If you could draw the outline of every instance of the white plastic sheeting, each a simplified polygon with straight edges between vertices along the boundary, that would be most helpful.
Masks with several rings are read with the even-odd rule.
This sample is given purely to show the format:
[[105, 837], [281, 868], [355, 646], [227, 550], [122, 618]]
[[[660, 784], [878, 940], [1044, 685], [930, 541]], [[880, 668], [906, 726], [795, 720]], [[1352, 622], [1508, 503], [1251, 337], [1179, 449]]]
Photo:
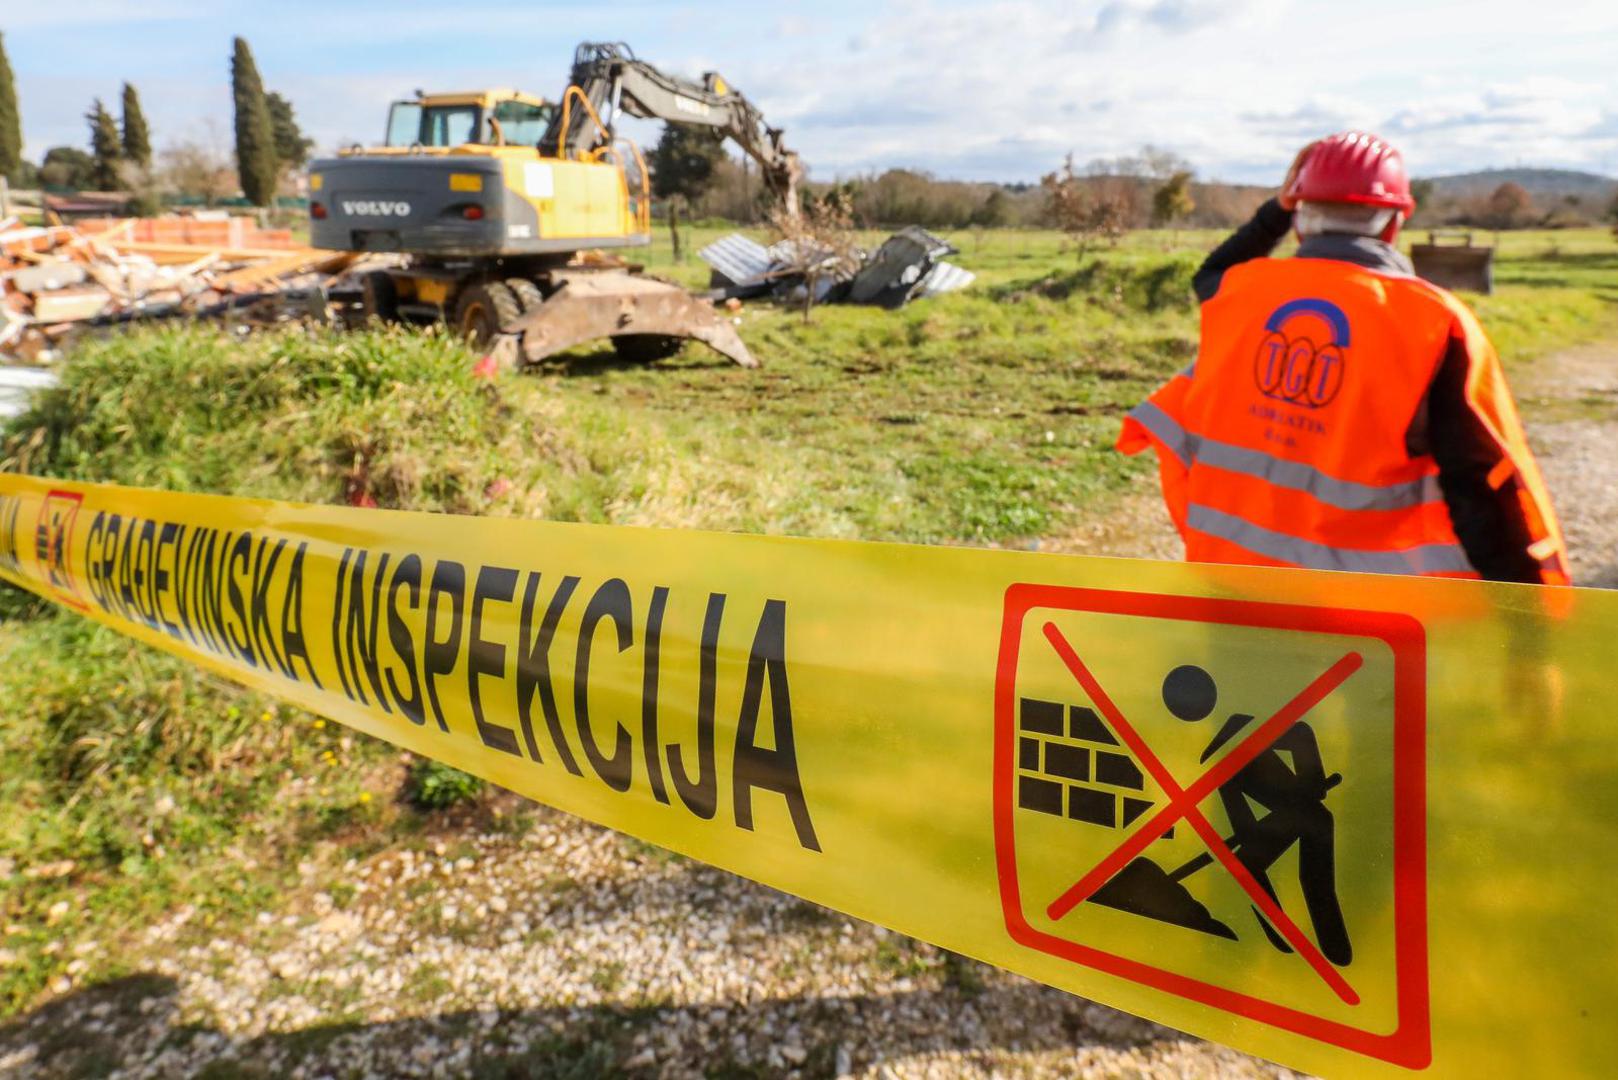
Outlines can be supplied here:
[[0, 366], [0, 420], [8, 419], [25, 411], [34, 392], [42, 388], [55, 384], [57, 378], [54, 372], [45, 369]]

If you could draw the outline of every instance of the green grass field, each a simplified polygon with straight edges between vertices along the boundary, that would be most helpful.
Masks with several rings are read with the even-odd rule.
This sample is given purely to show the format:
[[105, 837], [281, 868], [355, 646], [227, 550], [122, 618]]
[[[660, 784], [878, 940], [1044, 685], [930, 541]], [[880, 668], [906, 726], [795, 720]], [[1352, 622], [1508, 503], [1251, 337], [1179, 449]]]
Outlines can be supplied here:
[[[973, 289], [892, 312], [829, 306], [804, 317], [757, 302], [743, 307], [741, 332], [764, 367], [745, 371], [695, 345], [655, 366], [626, 366], [601, 347], [489, 383], [472, 377], [473, 353], [438, 333], [396, 330], [343, 334], [295, 329], [241, 339], [211, 328], [148, 329], [86, 343], [65, 366], [63, 385], [0, 435], [5, 467], [77, 479], [326, 502], [366, 496], [385, 506], [461, 513], [932, 542], [1021, 544], [1109, 514], [1121, 496], [1150, 484], [1149, 464], [1110, 451], [1121, 414], [1195, 354], [1197, 319], [1188, 281], [1214, 233], [1142, 233], [1082, 258], [1052, 232], [963, 232], [957, 262], [980, 274]], [[407, 773], [394, 751], [225, 684], [0, 586], [0, 1004], [0, 1016], [27, 1006], [76, 963], [72, 943], [92, 938], [107, 946], [183, 903], [196, 907], [198, 927], [245, 916], [295, 877], [297, 863], [317, 851], [353, 852], [416, 837], [453, 781], [418, 772], [410, 798], [396, 798]], [[1501, 241], [1497, 293], [1476, 303], [1511, 367], [1618, 330], [1618, 242], [1599, 230], [1507, 234]], [[662, 232], [647, 254], [650, 268], [693, 286], [707, 281], [701, 262], [673, 265]], [[81, 981], [116, 974], [116, 959], [72, 972]], [[694, 229], [693, 249], [727, 229]]]

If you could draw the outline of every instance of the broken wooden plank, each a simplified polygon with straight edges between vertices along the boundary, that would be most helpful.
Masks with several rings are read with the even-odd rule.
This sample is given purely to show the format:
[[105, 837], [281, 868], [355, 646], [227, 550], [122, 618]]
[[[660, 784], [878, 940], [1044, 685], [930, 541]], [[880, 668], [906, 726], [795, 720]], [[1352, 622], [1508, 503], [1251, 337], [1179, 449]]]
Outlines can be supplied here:
[[[232, 262], [246, 262], [256, 260], [278, 259], [292, 255], [287, 249], [267, 248], [219, 248], [197, 245], [117, 240], [108, 245], [119, 251], [151, 255], [161, 261], [163, 256], [178, 257], [183, 261], [189, 261], [211, 253], [217, 253], [222, 260]], [[307, 248], [302, 251], [324, 255], [333, 255], [339, 253], [325, 252], [320, 249]]]
[[333, 273], [344, 268], [355, 259], [356, 253], [327, 251], [318, 249], [307, 249], [281, 259], [277, 259], [225, 273], [214, 278], [215, 287], [232, 291], [247, 286], [255, 286], [283, 277], [315, 271]]

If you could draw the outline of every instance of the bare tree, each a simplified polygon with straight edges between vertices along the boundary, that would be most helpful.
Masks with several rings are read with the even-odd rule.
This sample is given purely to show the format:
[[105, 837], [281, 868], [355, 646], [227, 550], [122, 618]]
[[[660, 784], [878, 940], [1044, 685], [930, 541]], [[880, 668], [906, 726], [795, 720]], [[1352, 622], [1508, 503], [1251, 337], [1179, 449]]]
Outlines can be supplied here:
[[770, 216], [770, 225], [786, 250], [786, 275], [802, 275], [804, 292], [802, 312], [805, 323], [809, 322], [812, 306], [819, 297], [822, 283], [840, 276], [850, 276], [859, 268], [859, 256], [854, 229], [851, 191], [846, 188], [833, 188], [822, 196], [807, 198], [798, 215], [790, 215], [781, 207], [774, 208]]
[[1072, 157], [1069, 153], [1060, 169], [1043, 177], [1041, 183], [1047, 195], [1047, 216], [1051, 223], [1071, 237], [1080, 256], [1086, 253], [1093, 242], [1101, 240], [1115, 246], [1127, 230], [1127, 206], [1115, 193], [1100, 189], [1094, 182], [1075, 173]]
[[238, 180], [229, 153], [222, 148], [220, 134], [210, 126], [210, 137], [169, 144], [158, 156], [156, 170], [160, 183], [164, 188], [177, 194], [203, 198], [206, 205], [212, 206], [221, 199], [230, 197], [238, 188]]

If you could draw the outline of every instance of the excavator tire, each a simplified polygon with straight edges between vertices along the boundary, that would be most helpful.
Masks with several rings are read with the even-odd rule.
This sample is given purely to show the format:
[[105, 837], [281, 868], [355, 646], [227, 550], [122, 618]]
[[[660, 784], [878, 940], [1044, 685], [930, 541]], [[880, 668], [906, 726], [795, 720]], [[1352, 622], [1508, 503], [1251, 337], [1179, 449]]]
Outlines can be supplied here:
[[397, 290], [392, 274], [379, 270], [366, 273], [361, 280], [361, 303], [366, 321], [394, 322], [398, 320], [398, 303]]
[[488, 345], [501, 335], [513, 333], [515, 325], [524, 314], [518, 298], [506, 284], [501, 282], [486, 282], [468, 286], [462, 290], [455, 307], [454, 328], [474, 346]]
[[683, 346], [685, 338], [656, 334], [634, 334], [611, 337], [610, 341], [618, 357], [627, 363], [649, 363], [668, 358], [677, 354]]
[[544, 297], [538, 285], [531, 280], [524, 278], [509, 278], [504, 283], [517, 299], [519, 306], [524, 314], [536, 310], [544, 301]]

